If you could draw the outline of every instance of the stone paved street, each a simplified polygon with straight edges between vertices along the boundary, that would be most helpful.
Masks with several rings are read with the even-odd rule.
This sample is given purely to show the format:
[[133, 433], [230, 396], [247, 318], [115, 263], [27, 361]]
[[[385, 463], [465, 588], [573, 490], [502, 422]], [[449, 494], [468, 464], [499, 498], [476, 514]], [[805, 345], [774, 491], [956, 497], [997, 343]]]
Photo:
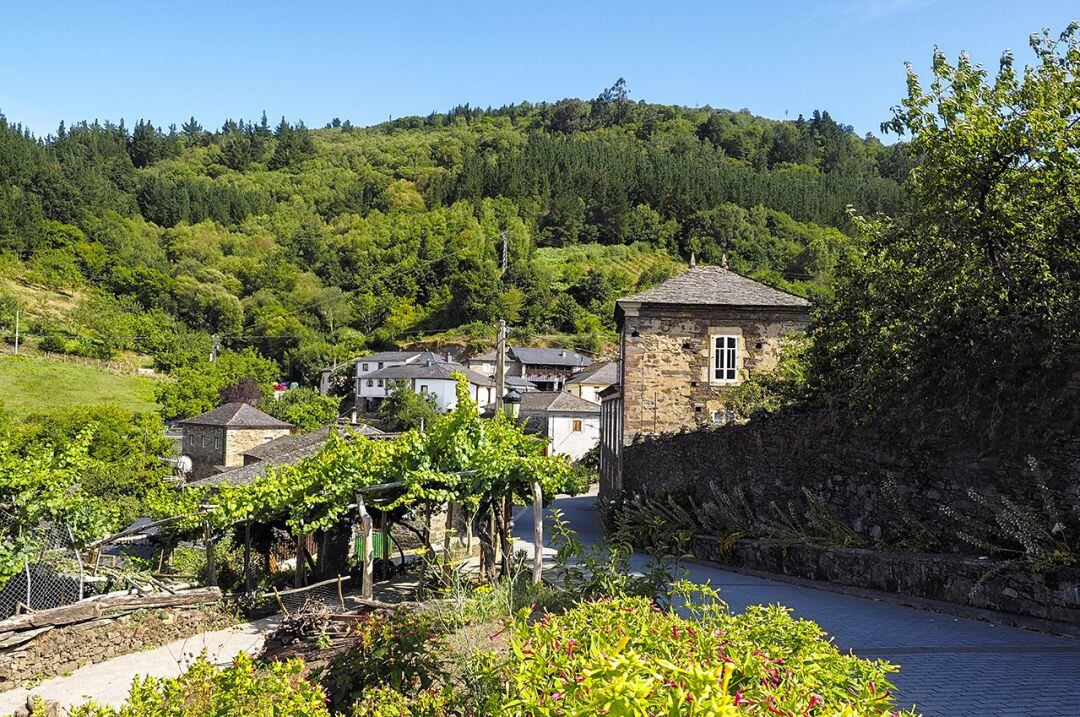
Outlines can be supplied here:
[[[710, 582], [735, 611], [753, 604], [779, 603], [792, 609], [796, 615], [815, 621], [833, 637], [837, 646], [863, 657], [888, 660], [902, 667], [895, 677], [901, 707], [914, 705], [925, 717], [995, 716], [1070, 717], [1080, 716], [1080, 640], [1052, 636], [924, 610], [735, 573], [706, 566], [690, 565], [688, 577], [698, 583]], [[555, 503], [585, 543], [599, 540], [601, 531], [591, 496], [558, 499]], [[516, 523], [515, 532], [521, 547], [531, 553], [531, 521], [526, 512]], [[636, 556], [637, 565], [645, 561], [644, 556]]]

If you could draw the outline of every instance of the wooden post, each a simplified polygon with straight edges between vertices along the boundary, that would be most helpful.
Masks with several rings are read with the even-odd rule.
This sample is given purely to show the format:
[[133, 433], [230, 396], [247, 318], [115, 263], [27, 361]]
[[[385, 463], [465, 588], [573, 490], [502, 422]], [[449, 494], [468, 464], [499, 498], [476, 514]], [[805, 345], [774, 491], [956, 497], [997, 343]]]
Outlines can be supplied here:
[[542, 502], [543, 498], [541, 485], [535, 481], [532, 486], [534, 541], [534, 554], [532, 580], [532, 584], [538, 584], [542, 581], [543, 561], [543, 511]]
[[246, 593], [250, 594], [253, 590], [253, 581], [251, 571], [251, 553], [252, 547], [251, 522], [250, 517], [245, 523], [244, 548], [244, 556], [243, 569]]
[[296, 537], [296, 550], [294, 580], [294, 587], [303, 587], [306, 576], [306, 564], [304, 555], [306, 544], [306, 533], [299, 533]]
[[510, 577], [512, 567], [511, 563], [513, 554], [511, 534], [511, 522], [513, 507], [513, 499], [512, 494], [504, 496], [503, 501], [501, 523], [499, 530], [502, 554], [501, 557], [501, 577], [505, 579]]
[[384, 580], [391, 576], [390, 552], [389, 544], [390, 542], [390, 533], [387, 514], [384, 510], [380, 516], [381, 551], [380, 555], [381, 561], [380, 573]]
[[455, 504], [450, 501], [447, 506], [443, 540], [443, 575], [446, 585], [449, 586], [452, 578], [452, 549], [451, 540], [454, 529], [454, 524]]
[[216, 569], [214, 551], [214, 543], [211, 536], [210, 526], [209, 521], [204, 521], [204, 543], [206, 554], [206, 558], [208, 578], [208, 586], [217, 586]]
[[363, 537], [363, 575], [361, 591], [361, 597], [368, 600], [373, 599], [373, 584], [374, 580], [373, 569], [373, 537], [374, 533], [372, 517], [368, 512], [362, 494], [357, 493], [356, 500], [358, 512], [361, 523], [361, 530]]

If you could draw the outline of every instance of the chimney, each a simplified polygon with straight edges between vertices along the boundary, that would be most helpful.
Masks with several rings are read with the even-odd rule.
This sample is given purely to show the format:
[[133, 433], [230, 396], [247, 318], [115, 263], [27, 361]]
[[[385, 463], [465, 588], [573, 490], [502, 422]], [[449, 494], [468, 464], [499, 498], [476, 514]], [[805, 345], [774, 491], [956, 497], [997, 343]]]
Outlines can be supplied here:
[[696, 263], [696, 257], [695, 253], [692, 252], [689, 263], [689, 267], [692, 268], [696, 268], [697, 264]]

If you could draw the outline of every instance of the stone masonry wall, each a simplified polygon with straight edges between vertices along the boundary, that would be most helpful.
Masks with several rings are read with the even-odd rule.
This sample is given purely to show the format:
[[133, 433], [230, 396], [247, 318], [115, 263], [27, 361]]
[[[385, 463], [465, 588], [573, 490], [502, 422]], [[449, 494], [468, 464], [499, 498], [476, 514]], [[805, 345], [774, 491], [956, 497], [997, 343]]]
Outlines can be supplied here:
[[0, 650], [0, 692], [13, 689], [25, 682], [69, 673], [80, 667], [146, 648], [159, 646], [206, 631], [222, 629], [235, 623], [234, 617], [218, 605], [136, 611], [121, 617], [97, 620], [54, 628], [15, 648]]
[[712, 537], [697, 536], [692, 549], [695, 557], [743, 569], [761, 571], [963, 605], [970, 607], [1080, 625], [1080, 569], [1073, 567], [1059, 568], [1043, 573], [1034, 573], [1001, 563], [967, 556], [945, 556], [938, 554], [909, 554], [849, 548], [822, 549], [800, 544], [783, 548], [753, 540], [740, 540], [729, 546]]
[[215, 473], [214, 466], [221, 465], [224, 459], [224, 448], [223, 441], [224, 429], [220, 427], [188, 424], [184, 426], [183, 432], [184, 436], [182, 450], [183, 454], [189, 456], [192, 460], [191, 478], [196, 480], [204, 478]]
[[710, 382], [711, 337], [720, 334], [740, 334], [739, 369], [740, 382], [750, 373], [774, 368], [779, 358], [782, 336], [806, 329], [807, 313], [801, 309], [759, 309], [711, 307], [687, 308], [645, 306], [637, 316], [627, 315], [624, 319], [622, 335], [624, 441], [629, 444], [638, 436], [659, 434], [711, 423], [714, 413], [723, 407], [723, 395], [732, 385]]
[[248, 451], [271, 440], [290, 434], [290, 429], [284, 428], [239, 429], [231, 428], [226, 433], [224, 460], [224, 465], [230, 468], [244, 465], [243, 454]]
[[[1031, 508], [1049, 521], [1032, 467], [1036, 466], [1056, 510], [1063, 516], [1080, 514], [1080, 401], [1066, 400], [1039, 434], [1026, 439], [1002, 439], [989, 450], [956, 445], [934, 452], [903, 446], [869, 428], [856, 426], [838, 409], [799, 409], [753, 419], [747, 423], [646, 438], [623, 448], [623, 489], [633, 493], [652, 493], [675, 489], [685, 490], [703, 502], [741, 490], [759, 515], [773, 518], [771, 504], [805, 506], [805, 489], [824, 501], [830, 511], [868, 542], [902, 539], [915, 527], [909, 515], [943, 536], [955, 535], [960, 526], [951, 523], [941, 508], [946, 507], [964, 515], [985, 516], [985, 511], [968, 495], [971, 489], [988, 498], [1006, 497]], [[947, 537], [938, 548], [944, 552], [976, 550], [971, 546]]]

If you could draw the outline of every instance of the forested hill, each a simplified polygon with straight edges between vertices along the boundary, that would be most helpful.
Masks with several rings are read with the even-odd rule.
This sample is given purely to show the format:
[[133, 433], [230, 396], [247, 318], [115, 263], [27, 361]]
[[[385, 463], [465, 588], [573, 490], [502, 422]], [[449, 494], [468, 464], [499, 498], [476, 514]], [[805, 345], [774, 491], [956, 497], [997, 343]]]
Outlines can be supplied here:
[[194, 120], [164, 129], [142, 119], [133, 126], [81, 122], [40, 140], [0, 117], [0, 333], [7, 334], [22, 286], [41, 286], [79, 297], [76, 310], [23, 305], [28, 340], [56, 350], [103, 356], [129, 349], [152, 355], [168, 369], [208, 350], [211, 332], [228, 348], [253, 348], [279, 361], [286, 376], [303, 381], [332, 358], [446, 331], [473, 342], [490, 337], [495, 318], [506, 317], [518, 336], [596, 348], [608, 334], [613, 297], [670, 276], [692, 253], [709, 263], [726, 256], [733, 268], [799, 293], [828, 292], [832, 270], [848, 246], [847, 205], [863, 213], [896, 213], [903, 201], [902, 181], [910, 168], [903, 145], [885, 146], [818, 112], [792, 121], [769, 120], [741, 112], [630, 102], [621, 81], [593, 100], [517, 105], [488, 110], [466, 107], [361, 129], [336, 120], [321, 130], [283, 121], [228, 122], [213, 131]]

